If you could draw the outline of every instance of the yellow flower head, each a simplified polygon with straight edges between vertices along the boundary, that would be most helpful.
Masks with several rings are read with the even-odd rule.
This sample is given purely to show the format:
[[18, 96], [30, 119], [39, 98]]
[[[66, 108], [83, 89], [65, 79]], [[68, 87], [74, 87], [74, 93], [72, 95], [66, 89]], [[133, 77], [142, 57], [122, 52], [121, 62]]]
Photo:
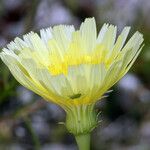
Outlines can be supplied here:
[[97, 34], [96, 24], [94, 18], [87, 18], [81, 25], [79, 30], [75, 30], [74, 26], [60, 25], [41, 30], [39, 36], [37, 33], [31, 32], [23, 36], [23, 40], [16, 37], [14, 41], [7, 45], [0, 54], [1, 58], [8, 67], [13, 75], [22, 85], [40, 95], [46, 99], [60, 105], [65, 108], [74, 105], [90, 104], [94, 103], [111, 87], [126, 74], [136, 59], [142, 48], [143, 36], [138, 31], [125, 43], [130, 27], [125, 27], [119, 36], [116, 38], [117, 27], [112, 25], [106, 24], [103, 25], [99, 33]]

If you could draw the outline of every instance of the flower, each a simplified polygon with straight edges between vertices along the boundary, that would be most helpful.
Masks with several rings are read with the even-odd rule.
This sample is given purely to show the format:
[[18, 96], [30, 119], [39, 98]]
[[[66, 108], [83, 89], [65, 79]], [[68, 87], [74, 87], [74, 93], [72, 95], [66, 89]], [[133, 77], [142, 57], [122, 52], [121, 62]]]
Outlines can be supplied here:
[[80, 149], [89, 149], [89, 133], [99, 124], [98, 115], [94, 108], [95, 103], [118, 81], [126, 74], [136, 59], [142, 49], [143, 37], [141, 33], [137, 32], [130, 38], [128, 42], [125, 42], [129, 33], [130, 27], [125, 27], [119, 36], [116, 38], [117, 27], [109, 24], [104, 24], [97, 36], [96, 22], [94, 18], [87, 18], [81, 25], [80, 29], [75, 31], [73, 26], [60, 25], [41, 30], [39, 36], [37, 33], [31, 32], [23, 36], [23, 40], [19, 38], [14, 38], [16, 39], [5, 47], [0, 54], [2, 60], [6, 64], [13, 75], [22, 85], [38, 94], [44, 98], [61, 106], [66, 112], [66, 126], [70, 133], [74, 134]]
[[126, 44], [124, 43], [131, 27], [125, 27], [116, 40], [117, 27], [109, 24], [104, 24], [97, 37], [97, 33], [95, 18], [87, 18], [81, 25], [80, 30], [75, 31], [74, 26], [60, 25], [40, 30], [40, 37], [37, 33], [31, 32], [23, 36], [23, 40], [17, 37], [14, 41], [7, 45], [7, 48], [4, 48], [0, 55], [4, 63], [6, 64], [13, 75], [22, 85], [40, 95], [46, 99], [64, 107], [69, 107], [73, 105], [78, 105], [95, 103], [104, 93], [126, 74], [142, 49], [143, 36], [138, 32], [135, 33]]

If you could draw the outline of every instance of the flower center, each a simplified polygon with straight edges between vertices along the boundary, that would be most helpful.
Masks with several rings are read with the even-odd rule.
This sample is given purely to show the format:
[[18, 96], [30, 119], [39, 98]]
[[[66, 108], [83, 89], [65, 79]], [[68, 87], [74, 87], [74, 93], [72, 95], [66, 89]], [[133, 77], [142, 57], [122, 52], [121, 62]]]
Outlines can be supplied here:
[[88, 53], [83, 53], [81, 50], [77, 51], [76, 52], [73, 48], [71, 52], [70, 50], [64, 54], [63, 58], [60, 58], [59, 54], [56, 53], [58, 52], [53, 53], [49, 56], [51, 61], [51, 62], [48, 67], [49, 70], [52, 75], [56, 75], [63, 74], [67, 75], [68, 73], [68, 67], [73, 66], [77, 66], [83, 64], [88, 64], [93, 65], [102, 63], [107, 67], [111, 64], [113, 60], [113, 55], [112, 57], [107, 56], [107, 55], [109, 51], [104, 48], [104, 46], [100, 45], [98, 45], [93, 52], [86, 54]]

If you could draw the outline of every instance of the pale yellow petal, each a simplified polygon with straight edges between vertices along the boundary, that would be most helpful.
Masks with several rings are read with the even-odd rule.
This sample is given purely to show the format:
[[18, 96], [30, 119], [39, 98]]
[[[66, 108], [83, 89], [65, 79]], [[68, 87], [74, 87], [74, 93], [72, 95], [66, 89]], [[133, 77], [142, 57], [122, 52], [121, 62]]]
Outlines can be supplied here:
[[85, 19], [85, 20], [81, 25], [80, 30], [82, 38], [83, 44], [85, 44], [87, 52], [88, 52], [92, 51], [95, 46], [96, 42], [97, 35], [96, 26], [95, 19], [93, 18], [88, 18], [90, 19]]

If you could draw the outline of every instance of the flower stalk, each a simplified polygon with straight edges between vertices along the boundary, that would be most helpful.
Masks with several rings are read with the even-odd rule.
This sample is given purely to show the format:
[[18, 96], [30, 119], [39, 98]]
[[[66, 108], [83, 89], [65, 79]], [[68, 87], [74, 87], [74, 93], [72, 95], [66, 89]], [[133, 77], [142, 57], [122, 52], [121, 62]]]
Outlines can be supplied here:
[[90, 105], [85, 105], [75, 106], [70, 109], [70, 111], [67, 111], [66, 120], [66, 126], [69, 132], [73, 134], [75, 136], [79, 149], [80, 150], [89, 150], [90, 148], [90, 134], [93, 129], [97, 126], [99, 121], [98, 120], [98, 116], [95, 110], [94, 109], [94, 104]]
[[90, 133], [86, 133], [88, 134], [84, 134], [75, 136], [79, 150], [90, 150]]

